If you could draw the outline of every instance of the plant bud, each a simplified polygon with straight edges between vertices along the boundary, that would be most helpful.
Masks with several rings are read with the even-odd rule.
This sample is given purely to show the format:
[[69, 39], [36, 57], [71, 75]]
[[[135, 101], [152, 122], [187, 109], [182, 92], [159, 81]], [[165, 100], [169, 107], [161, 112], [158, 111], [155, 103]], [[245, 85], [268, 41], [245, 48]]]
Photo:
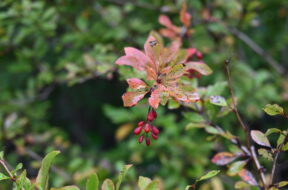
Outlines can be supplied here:
[[148, 137], [146, 137], [146, 145], [149, 146], [150, 144], [150, 138]]
[[144, 128], [144, 131], [147, 133], [151, 132], [150, 131], [151, 126], [149, 125], [151, 124], [147, 123]]
[[140, 121], [139, 123], [138, 121], [138, 127], [140, 127], [144, 126], [145, 122], [144, 121]]
[[152, 133], [152, 135], [151, 135], [153, 139], [157, 140], [158, 138], [158, 136]]
[[141, 133], [142, 129], [142, 127], [137, 127], [136, 129], [135, 127], [134, 133], [135, 135], [139, 135]]
[[152, 133], [156, 135], [160, 134], [159, 133], [159, 129], [154, 126], [152, 126]]
[[142, 136], [139, 137], [138, 142], [141, 143], [143, 142], [144, 138], [143, 134]]

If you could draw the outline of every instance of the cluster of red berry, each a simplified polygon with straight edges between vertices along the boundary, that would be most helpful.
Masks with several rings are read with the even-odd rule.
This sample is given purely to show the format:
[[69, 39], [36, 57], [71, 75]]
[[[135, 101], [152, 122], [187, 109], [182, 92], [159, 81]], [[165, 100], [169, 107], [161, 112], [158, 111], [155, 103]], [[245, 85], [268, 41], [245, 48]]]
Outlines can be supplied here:
[[146, 145], [149, 146], [151, 142], [150, 143], [150, 138], [148, 135], [151, 131], [151, 137], [156, 140], [158, 139], [159, 129], [153, 125], [152, 124], [153, 121], [157, 118], [157, 114], [155, 110], [153, 108], [149, 113], [148, 111], [147, 119], [146, 121], [142, 121], [138, 122], [138, 125], [136, 129], [135, 127], [134, 133], [135, 135], [139, 135], [142, 133], [138, 140], [139, 143], [142, 143], [145, 137], [145, 139]]

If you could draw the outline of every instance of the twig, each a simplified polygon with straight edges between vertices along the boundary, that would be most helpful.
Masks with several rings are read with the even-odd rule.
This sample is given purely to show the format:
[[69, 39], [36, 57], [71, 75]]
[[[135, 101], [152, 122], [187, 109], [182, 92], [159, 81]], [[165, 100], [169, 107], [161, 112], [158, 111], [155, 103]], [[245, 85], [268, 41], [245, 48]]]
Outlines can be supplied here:
[[284, 67], [279, 64], [281, 63], [279, 63], [268, 53], [255, 42], [247, 35], [244, 33], [240, 31], [236, 28], [231, 27], [227, 27], [228, 30], [234, 35], [241, 40], [247, 45], [256, 53], [262, 57], [268, 63], [279, 73], [282, 75], [286, 73], [286, 71]]
[[250, 151], [251, 155], [251, 157], [260, 175], [260, 178], [263, 184], [264, 189], [267, 189], [267, 184], [265, 176], [262, 168], [263, 168], [260, 164], [258, 159], [256, 153], [254, 146], [252, 146], [250, 135], [250, 132], [248, 127], [244, 122], [238, 111], [235, 98], [234, 92], [232, 86], [231, 76], [229, 66], [229, 64], [231, 60], [231, 58], [225, 61], [225, 67], [227, 75], [228, 81], [228, 86], [232, 100], [233, 107], [233, 111], [235, 114], [242, 128], [245, 133], [246, 137], [246, 142], [247, 146]]
[[10, 171], [4, 160], [0, 160], [0, 163], [4, 168], [8, 174], [10, 178], [12, 181], [16, 181], [16, 179]]
[[281, 152], [282, 148], [284, 145], [288, 140], [288, 135], [286, 135], [285, 138], [281, 144], [277, 149], [276, 151], [277, 151], [274, 158], [273, 163], [272, 171], [271, 172], [271, 176], [270, 185], [273, 185], [275, 182], [276, 172], [277, 168], [277, 164], [279, 156]]

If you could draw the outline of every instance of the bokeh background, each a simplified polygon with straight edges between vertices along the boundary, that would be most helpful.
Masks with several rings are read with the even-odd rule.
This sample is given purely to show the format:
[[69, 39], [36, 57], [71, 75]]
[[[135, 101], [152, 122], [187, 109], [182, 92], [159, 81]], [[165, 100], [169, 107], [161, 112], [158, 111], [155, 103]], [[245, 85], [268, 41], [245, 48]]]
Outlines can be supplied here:
[[[128, 174], [123, 189], [133, 189], [139, 175], [161, 179], [165, 189], [182, 189], [208, 170], [220, 168], [210, 163], [211, 158], [217, 150], [229, 150], [230, 146], [228, 142], [218, 139], [209, 142], [208, 134], [199, 129], [185, 130], [185, 126], [196, 118], [193, 114], [185, 113], [183, 109], [175, 109], [159, 108], [156, 124], [161, 127], [161, 134], [158, 140], [149, 147], [139, 145], [132, 131], [138, 121], [145, 118], [147, 111], [145, 102], [134, 108], [123, 108], [121, 97], [127, 87], [125, 79], [129, 77], [130, 71], [127, 67], [119, 68], [113, 62], [122, 55], [124, 46], [132, 46], [141, 49], [150, 31], [162, 28], [158, 22], [159, 14], [168, 15], [179, 26], [178, 14], [182, 4], [182, 0], [88, 0], [84, 1], [62, 0], [0, 0], [0, 149], [5, 151], [7, 161], [13, 166], [21, 161], [28, 171], [28, 175], [32, 178], [36, 176], [40, 164], [39, 160], [48, 152], [56, 149], [62, 152], [52, 169], [51, 184], [57, 187], [67, 184], [83, 185], [87, 176], [96, 171], [101, 179], [115, 176], [123, 164], [135, 165]], [[223, 61], [232, 56], [232, 76], [240, 111], [251, 128], [264, 131], [271, 126], [287, 130], [287, 121], [277, 117], [273, 118], [265, 115], [262, 110], [264, 105], [270, 103], [278, 103], [287, 108], [288, 92], [287, 72], [288, 68], [288, 0], [187, 0], [188, 10], [192, 15], [192, 43], [187, 46], [195, 47], [203, 53], [203, 60], [215, 71], [212, 75], [199, 79], [199, 84], [210, 87], [229, 99], [223, 65]], [[222, 174], [208, 182], [203, 183], [200, 188], [214, 190], [231, 189], [239, 177], [225, 178], [225, 168], [221, 168]], [[218, 124], [238, 135], [243, 136], [241, 129], [233, 114], [229, 114], [216, 120]], [[288, 170], [287, 155], [282, 155], [281, 160], [283, 164], [278, 174], [279, 179], [287, 177]], [[222, 22], [205, 22], [208, 12]], [[11, 183], [0, 182], [0, 189], [11, 189]], [[261, 159], [269, 171], [271, 163]]]

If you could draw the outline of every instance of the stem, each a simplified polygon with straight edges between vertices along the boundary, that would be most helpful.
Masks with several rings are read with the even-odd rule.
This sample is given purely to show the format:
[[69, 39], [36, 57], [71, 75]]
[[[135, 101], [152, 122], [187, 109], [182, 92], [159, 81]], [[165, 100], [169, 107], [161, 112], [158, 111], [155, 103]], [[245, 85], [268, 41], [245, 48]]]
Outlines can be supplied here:
[[281, 142], [281, 144], [277, 149], [277, 151], [274, 158], [273, 165], [271, 173], [270, 185], [273, 185], [275, 182], [276, 175], [277, 165], [278, 159], [281, 152], [282, 148], [284, 145], [288, 140], [288, 135], [286, 135], [284, 140], [282, 144]]
[[228, 81], [228, 86], [230, 93], [232, 99], [233, 109], [232, 109], [236, 116], [246, 136], [246, 144], [251, 153], [251, 157], [258, 171], [260, 176], [260, 180], [262, 181], [264, 189], [267, 189], [267, 184], [266, 180], [265, 175], [262, 169], [263, 168], [259, 162], [259, 161], [256, 154], [255, 148], [256, 147], [252, 146], [250, 135], [250, 131], [248, 127], [244, 122], [238, 111], [236, 103], [235, 96], [232, 86], [231, 75], [229, 67], [229, 64], [231, 60], [231, 58], [225, 61], [225, 67], [227, 75]]
[[0, 160], [0, 163], [8, 174], [10, 178], [12, 181], [16, 181], [15, 177], [13, 176], [9, 169], [4, 160]]

